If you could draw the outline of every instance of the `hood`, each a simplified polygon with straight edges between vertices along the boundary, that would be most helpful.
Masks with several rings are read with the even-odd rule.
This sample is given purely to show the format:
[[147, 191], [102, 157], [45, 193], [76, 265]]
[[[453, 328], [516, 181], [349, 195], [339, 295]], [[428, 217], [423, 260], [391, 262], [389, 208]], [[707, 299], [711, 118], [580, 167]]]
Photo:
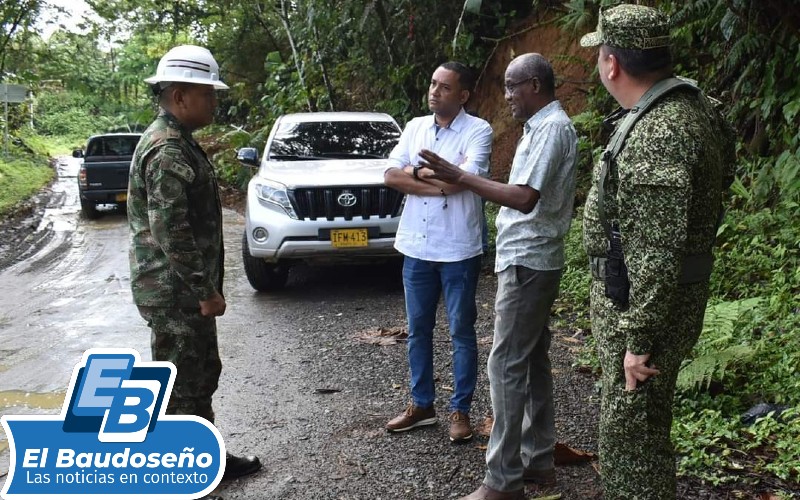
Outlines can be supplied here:
[[278, 182], [290, 188], [300, 187], [384, 184], [384, 171], [391, 165], [387, 159], [337, 159], [332, 160], [276, 161], [266, 162], [259, 170], [258, 177]]

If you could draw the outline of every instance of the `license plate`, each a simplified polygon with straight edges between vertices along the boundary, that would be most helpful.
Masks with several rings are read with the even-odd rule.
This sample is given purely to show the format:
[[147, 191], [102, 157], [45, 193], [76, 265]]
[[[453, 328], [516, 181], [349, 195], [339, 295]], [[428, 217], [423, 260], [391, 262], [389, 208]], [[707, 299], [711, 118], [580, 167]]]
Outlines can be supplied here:
[[366, 228], [361, 228], [359, 229], [337, 229], [331, 230], [330, 235], [332, 246], [337, 248], [356, 247], [363, 247], [368, 246], [368, 233]]
[[121, 194], [116, 194], [115, 198], [116, 202], [126, 202], [127, 200], [127, 193], [119, 193]]

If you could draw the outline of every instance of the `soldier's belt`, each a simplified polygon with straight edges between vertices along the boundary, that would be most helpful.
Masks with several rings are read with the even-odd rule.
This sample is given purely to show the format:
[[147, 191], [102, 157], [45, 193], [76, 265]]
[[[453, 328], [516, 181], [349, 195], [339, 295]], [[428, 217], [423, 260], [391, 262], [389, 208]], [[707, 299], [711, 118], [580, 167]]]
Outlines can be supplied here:
[[[678, 285], [697, 283], [706, 281], [710, 279], [713, 266], [713, 256], [710, 254], [697, 254], [684, 257], [681, 267], [681, 274], [678, 281]], [[606, 257], [590, 256], [590, 268], [592, 275], [595, 279], [605, 280]]]

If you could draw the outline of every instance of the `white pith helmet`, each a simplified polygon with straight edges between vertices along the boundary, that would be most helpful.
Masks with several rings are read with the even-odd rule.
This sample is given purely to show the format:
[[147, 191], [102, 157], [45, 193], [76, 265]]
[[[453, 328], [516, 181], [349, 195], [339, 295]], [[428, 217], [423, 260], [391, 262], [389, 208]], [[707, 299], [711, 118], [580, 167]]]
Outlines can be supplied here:
[[219, 66], [208, 49], [193, 45], [182, 45], [170, 49], [160, 60], [155, 75], [144, 80], [148, 84], [155, 85], [174, 82], [182, 82], [206, 85], [211, 85], [216, 89], [225, 90], [229, 88], [226, 84], [219, 80]]

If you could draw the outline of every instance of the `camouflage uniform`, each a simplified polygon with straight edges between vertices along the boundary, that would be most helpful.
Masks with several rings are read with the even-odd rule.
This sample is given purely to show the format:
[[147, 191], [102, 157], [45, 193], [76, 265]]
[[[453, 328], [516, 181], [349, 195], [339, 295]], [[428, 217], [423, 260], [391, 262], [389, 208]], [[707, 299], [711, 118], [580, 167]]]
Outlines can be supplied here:
[[[677, 376], [682, 360], [689, 354], [700, 333], [709, 292], [708, 280], [682, 285], [679, 278], [685, 256], [709, 254], [714, 241], [723, 195], [731, 177], [733, 161], [730, 130], [723, 124], [707, 98], [694, 89], [677, 88], [661, 97], [636, 123], [606, 176], [604, 202], [607, 221], [619, 224], [630, 283], [629, 306], [623, 307], [606, 297], [603, 278], [594, 277], [591, 286], [592, 331], [595, 335], [602, 369], [602, 394], [599, 448], [605, 499], [640, 499], [665, 500], [676, 497], [675, 460], [670, 437], [673, 398]], [[599, 43], [640, 50], [660, 45], [670, 30], [657, 11], [644, 7], [624, 5], [602, 13], [598, 31], [587, 36], [586, 46]], [[594, 169], [593, 184], [584, 211], [584, 244], [589, 256], [605, 257], [609, 239], [598, 214], [598, 188], [600, 164]], [[626, 351], [636, 354], [651, 354], [650, 362], [661, 374], [639, 383], [635, 391], [626, 391], [623, 361]]]
[[221, 207], [214, 171], [205, 153], [187, 130], [170, 114], [163, 111], [143, 134], [131, 164], [128, 199], [128, 216], [131, 235], [130, 260], [133, 299], [152, 331], [151, 343], [153, 359], [171, 361], [176, 365], [177, 375], [167, 412], [173, 414], [194, 414], [213, 421], [212, 396], [217, 387], [221, 365], [218, 351], [215, 318], [200, 315], [199, 302], [222, 290], [223, 270], [223, 249]]

